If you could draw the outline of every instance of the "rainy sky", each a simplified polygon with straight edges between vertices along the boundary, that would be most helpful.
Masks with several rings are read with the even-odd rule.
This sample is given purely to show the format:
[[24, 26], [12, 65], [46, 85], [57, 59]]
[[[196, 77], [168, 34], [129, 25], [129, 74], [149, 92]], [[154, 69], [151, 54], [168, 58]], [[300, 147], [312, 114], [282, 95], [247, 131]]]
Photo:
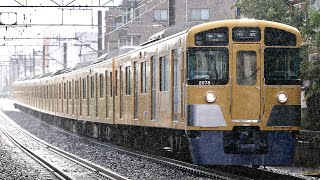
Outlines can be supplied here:
[[[27, 26], [9, 26], [0, 28], [0, 32], [2, 36], [0, 36], [0, 46], [2, 46], [0, 53], [0, 59], [7, 59], [10, 55], [24, 51], [32, 51], [32, 49], [41, 49], [42, 42], [41, 38], [44, 37], [56, 37], [54, 36], [66, 37], [75, 32], [97, 32], [97, 28], [89, 26], [50, 26], [50, 24], [83, 24], [88, 25], [93, 24], [97, 24], [97, 11], [101, 10], [105, 12], [106, 8], [65, 8], [67, 9], [59, 8], [29, 8], [15, 7], [16, 8], [1, 7], [0, 12], [4, 14], [0, 18], [0, 20], [8, 24], [17, 20], [17, 24], [24, 24]], [[99, 3], [109, 5], [118, 5], [122, 0], [115, 0], [114, 3], [109, 0], [74, 0], [76, 1], [68, 0], [41, 0], [39, 4], [39, 0], [7, 0], [0, 2], [0, 6], [17, 6], [25, 4], [27, 2], [29, 6], [40, 5], [54, 6], [58, 4], [67, 4], [71, 2], [74, 6], [83, 5], [96, 5]], [[10, 38], [18, 38], [40, 38], [38, 39], [25, 39], [13, 40]], [[38, 46], [20, 46], [18, 45], [40, 45]], [[41, 24], [37, 26], [28, 26], [31, 24]]]

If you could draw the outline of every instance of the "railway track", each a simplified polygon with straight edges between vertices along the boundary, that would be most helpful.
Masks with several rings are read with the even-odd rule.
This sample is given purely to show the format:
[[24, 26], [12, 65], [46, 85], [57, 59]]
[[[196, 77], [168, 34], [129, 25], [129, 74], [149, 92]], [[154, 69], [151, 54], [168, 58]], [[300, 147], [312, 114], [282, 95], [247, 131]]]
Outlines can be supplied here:
[[[226, 180], [235, 179], [249, 179], [243, 177], [220, 171], [209, 169], [211, 168], [206, 168], [199, 166], [183, 162], [167, 158], [152, 155], [141, 152], [136, 152], [131, 149], [129, 149], [119, 146], [111, 144], [100, 142], [98, 140], [85, 138], [82, 136], [61, 129], [37, 119], [40, 122], [46, 124], [46, 125], [63, 132], [64, 133], [70, 134], [78, 138], [85, 139], [85, 141], [89, 141], [98, 145], [99, 143], [99, 145], [107, 147], [112, 148], [123, 153], [140, 158], [147, 159], [148, 161], [168, 166], [173, 169], [178, 169], [185, 172], [189, 172], [200, 177], [212, 179], [228, 179]], [[61, 152], [57, 148], [53, 147], [46, 143], [45, 144], [46, 149], [53, 149], [53, 151]], [[0, 119], [3, 115], [2, 111], [0, 112]], [[99, 170], [95, 170], [99, 172], [101, 171]], [[40, 141], [42, 140], [38, 140], [36, 141]]]
[[64, 179], [68, 180], [85, 179], [87, 180], [92, 179], [98, 180], [109, 179], [125, 180], [126, 178], [100, 166], [91, 163], [83, 159], [79, 158], [64, 151], [58, 149], [48, 144], [28, 133], [19, 127], [14, 123], [4, 114], [0, 111], [0, 119], [1, 123], [0, 128], [4, 135], [25, 152], [51, 172], [57, 179]]
[[213, 179], [260, 179], [264, 177], [269, 177], [272, 179], [276, 178], [285, 179], [300, 179], [291, 176], [287, 176], [275, 173], [263, 171], [256, 169], [252, 169], [245, 167], [241, 168], [232, 169], [226, 172], [224, 170], [229, 168], [217, 169], [208, 168], [187, 163], [167, 158], [163, 157], [156, 156], [140, 152], [135, 152], [129, 149], [111, 144], [102, 142], [95, 139], [85, 138], [76, 134], [63, 130], [38, 119], [32, 118], [33, 119], [45, 124], [51, 127], [63, 132], [69, 134], [78, 138], [85, 139], [85, 141], [89, 141], [94, 143], [98, 145], [104, 146], [115, 149], [131, 156], [134, 156], [139, 158], [148, 159], [148, 161], [153, 162], [167, 166], [173, 169], [180, 169], [181, 171], [190, 172], [193, 174], [197, 174], [198, 177], [201, 177]]

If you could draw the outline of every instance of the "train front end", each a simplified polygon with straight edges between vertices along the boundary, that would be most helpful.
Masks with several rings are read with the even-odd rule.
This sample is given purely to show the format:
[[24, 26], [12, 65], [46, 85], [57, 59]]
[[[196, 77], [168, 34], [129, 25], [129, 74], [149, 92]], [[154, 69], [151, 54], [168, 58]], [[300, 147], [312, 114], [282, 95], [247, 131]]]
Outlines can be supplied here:
[[292, 163], [295, 145], [295, 139], [294, 134], [300, 129], [301, 103], [299, 71], [300, 62], [299, 53], [301, 38], [298, 30], [289, 26], [268, 21], [254, 20], [229, 20], [207, 23], [191, 28], [187, 34], [186, 49], [186, 100], [187, 120], [186, 130], [194, 163], [204, 165], [284, 165]]

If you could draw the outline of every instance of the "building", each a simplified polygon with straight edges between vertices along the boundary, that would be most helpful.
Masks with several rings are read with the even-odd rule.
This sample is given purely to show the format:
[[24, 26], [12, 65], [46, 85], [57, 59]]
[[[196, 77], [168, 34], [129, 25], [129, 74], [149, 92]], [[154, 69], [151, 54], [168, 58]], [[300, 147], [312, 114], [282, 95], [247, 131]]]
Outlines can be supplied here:
[[158, 32], [171, 26], [193, 21], [200, 21], [205, 22], [226, 19], [233, 19], [235, 13], [234, 5], [238, 0], [201, 0], [200, 4], [198, 0], [184, 0], [186, 1], [178, 0], [123, 0], [123, 3], [117, 7], [112, 8], [105, 12], [106, 30], [104, 48], [105, 52], [109, 52], [117, 49], [123, 46], [136, 46], [148, 40], [150, 36]]

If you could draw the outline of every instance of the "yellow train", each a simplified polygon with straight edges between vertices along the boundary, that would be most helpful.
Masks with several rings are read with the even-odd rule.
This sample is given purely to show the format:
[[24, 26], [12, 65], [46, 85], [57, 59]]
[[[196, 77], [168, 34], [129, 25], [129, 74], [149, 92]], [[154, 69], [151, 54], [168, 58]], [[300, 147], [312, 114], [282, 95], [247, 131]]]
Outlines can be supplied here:
[[197, 24], [190, 23], [179, 27], [171, 27], [151, 37], [149, 41], [127, 52], [123, 48], [121, 54], [111, 53], [102, 56], [94, 63], [86, 67], [63, 70], [54, 73], [15, 82], [12, 88], [12, 98], [15, 102], [16, 107], [40, 113], [43, 118], [51, 120], [60, 117], [59, 122], [71, 129], [89, 135], [145, 149], [165, 150], [175, 154], [187, 150], [191, 155], [194, 164], [207, 165], [271, 165], [290, 164], [293, 157], [295, 142], [294, 134], [300, 129], [300, 88], [299, 69], [300, 63], [299, 52], [301, 41], [301, 35], [297, 29], [280, 23], [260, 20], [242, 20], [227, 20]]

